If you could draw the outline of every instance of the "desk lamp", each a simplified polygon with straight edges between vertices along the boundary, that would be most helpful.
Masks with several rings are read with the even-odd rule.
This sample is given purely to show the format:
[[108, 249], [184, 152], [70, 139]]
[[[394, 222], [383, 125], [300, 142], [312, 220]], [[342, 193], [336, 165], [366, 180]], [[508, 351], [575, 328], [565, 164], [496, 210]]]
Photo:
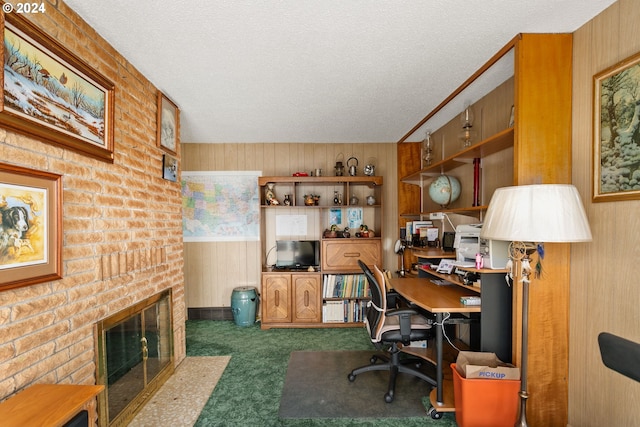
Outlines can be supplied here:
[[521, 385], [520, 394], [520, 418], [515, 425], [524, 427], [528, 425], [526, 420], [527, 380], [528, 315], [529, 279], [531, 272], [530, 255], [539, 250], [540, 259], [543, 254], [542, 243], [585, 242], [592, 240], [591, 232], [578, 191], [573, 185], [561, 184], [541, 184], [516, 186], [500, 188], [495, 191], [488, 207], [480, 234], [481, 239], [509, 241], [509, 266], [521, 270], [521, 279], [523, 286], [522, 310]]

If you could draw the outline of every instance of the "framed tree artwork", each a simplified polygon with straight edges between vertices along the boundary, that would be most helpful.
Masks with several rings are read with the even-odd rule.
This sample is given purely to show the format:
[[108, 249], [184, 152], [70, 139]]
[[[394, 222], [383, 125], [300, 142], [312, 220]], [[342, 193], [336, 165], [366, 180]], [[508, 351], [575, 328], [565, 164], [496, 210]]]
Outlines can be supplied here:
[[0, 291], [62, 278], [62, 177], [56, 174], [0, 163], [0, 213], [2, 221], [0, 225]]
[[2, 77], [3, 95], [0, 99], [0, 126], [37, 138], [45, 142], [61, 146], [104, 161], [113, 162], [114, 93], [115, 89], [112, 83], [55, 40], [17, 13], [6, 13], [0, 24], [3, 36], [2, 46], [4, 63]]
[[158, 91], [157, 96], [157, 145], [164, 150], [173, 155], [177, 154], [179, 119], [179, 110], [175, 103], [174, 103], [160, 91]]
[[594, 76], [594, 114], [593, 175], [593, 202], [599, 202], [635, 199], [640, 199], [640, 52]]

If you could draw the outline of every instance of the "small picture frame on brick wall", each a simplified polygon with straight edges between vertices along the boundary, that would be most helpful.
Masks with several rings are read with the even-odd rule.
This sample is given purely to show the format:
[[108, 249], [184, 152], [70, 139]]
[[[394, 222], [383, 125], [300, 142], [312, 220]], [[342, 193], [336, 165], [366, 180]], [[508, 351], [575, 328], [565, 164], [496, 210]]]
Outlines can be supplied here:
[[89, 66], [81, 59], [24, 17], [16, 13], [6, 13], [0, 23], [3, 39], [4, 69], [1, 75], [4, 89], [0, 102], [0, 126], [41, 140], [46, 143], [58, 145], [107, 162], [113, 162], [114, 142], [114, 84]]
[[2, 222], [0, 224], [0, 291], [55, 280], [62, 278], [62, 175], [0, 163], [0, 214]]
[[160, 91], [157, 91], [157, 146], [161, 148], [170, 154], [177, 155], [179, 120], [179, 110], [175, 103], [174, 103]]
[[175, 182], [177, 181], [178, 169], [178, 163], [176, 158], [170, 155], [164, 154], [163, 157], [163, 176], [162, 174], [163, 179]]

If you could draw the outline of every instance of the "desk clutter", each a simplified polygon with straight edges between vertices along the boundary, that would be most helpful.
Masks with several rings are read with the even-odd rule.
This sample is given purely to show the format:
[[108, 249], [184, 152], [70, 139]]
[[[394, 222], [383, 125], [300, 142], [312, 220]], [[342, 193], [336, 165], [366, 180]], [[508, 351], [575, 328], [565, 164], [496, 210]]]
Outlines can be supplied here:
[[416, 266], [416, 270], [422, 270], [427, 272], [431, 271], [445, 275], [451, 275], [446, 278], [438, 279], [433, 279], [432, 282], [438, 285], [447, 285], [454, 284], [452, 280], [460, 284], [480, 288], [481, 284], [479, 270], [473, 270], [473, 266], [461, 266], [455, 261], [446, 258], [441, 260], [437, 264], [424, 260]]
[[460, 297], [460, 302], [464, 305], [481, 305], [481, 297], [477, 296], [462, 296], [464, 297]]

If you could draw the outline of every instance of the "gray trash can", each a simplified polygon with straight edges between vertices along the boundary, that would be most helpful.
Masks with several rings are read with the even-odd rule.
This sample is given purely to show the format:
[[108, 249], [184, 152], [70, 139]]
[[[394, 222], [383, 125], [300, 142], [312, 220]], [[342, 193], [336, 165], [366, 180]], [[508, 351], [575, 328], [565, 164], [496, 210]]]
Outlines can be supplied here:
[[254, 324], [256, 320], [256, 309], [258, 297], [255, 287], [237, 287], [233, 289], [231, 300], [231, 308], [234, 320], [237, 326], [250, 326]]

